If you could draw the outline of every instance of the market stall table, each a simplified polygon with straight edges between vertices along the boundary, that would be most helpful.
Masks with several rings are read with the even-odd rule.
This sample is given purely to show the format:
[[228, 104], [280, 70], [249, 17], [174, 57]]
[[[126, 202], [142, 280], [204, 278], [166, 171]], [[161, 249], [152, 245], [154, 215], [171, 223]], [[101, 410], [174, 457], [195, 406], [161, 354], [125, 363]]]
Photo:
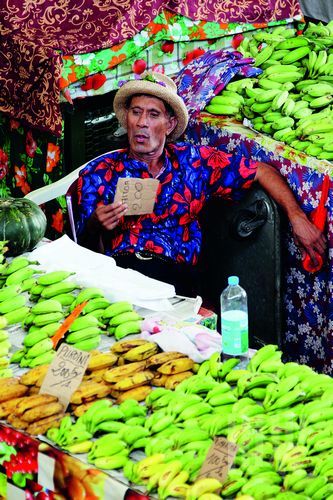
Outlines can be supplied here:
[[[332, 294], [333, 286], [332, 266], [333, 252], [333, 214], [330, 194], [327, 202], [328, 216], [326, 232], [328, 245], [327, 260], [321, 271], [313, 274], [304, 271], [300, 254], [295, 244], [290, 230], [285, 236], [283, 247], [284, 270], [282, 280], [284, 310], [283, 349], [287, 359], [310, 365], [318, 371], [333, 374], [333, 298]], [[320, 199], [324, 175], [328, 174], [332, 180], [333, 166], [330, 162], [317, 160], [267, 136], [256, 132], [240, 123], [232, 120], [202, 112], [197, 118], [191, 120], [185, 138], [195, 144], [199, 144], [213, 146], [233, 154], [244, 154], [256, 159], [274, 165], [285, 178], [292, 189], [305, 213], [309, 215], [318, 204]], [[262, 269], [262, 279], [264, 280], [264, 269]], [[247, 290], [251, 294], [255, 291]]]

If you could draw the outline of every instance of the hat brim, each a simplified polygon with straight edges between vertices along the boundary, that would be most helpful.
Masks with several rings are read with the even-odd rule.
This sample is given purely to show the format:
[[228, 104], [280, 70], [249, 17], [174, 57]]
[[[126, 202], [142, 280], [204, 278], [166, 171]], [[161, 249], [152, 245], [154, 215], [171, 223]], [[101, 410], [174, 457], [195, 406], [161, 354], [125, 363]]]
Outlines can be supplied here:
[[173, 141], [180, 137], [184, 132], [188, 123], [188, 112], [183, 101], [176, 93], [172, 92], [162, 85], [145, 80], [133, 80], [122, 86], [116, 93], [113, 104], [114, 112], [122, 127], [126, 129], [127, 123], [127, 114], [126, 103], [128, 98], [136, 94], [143, 94], [158, 98], [165, 102], [172, 108], [177, 119], [177, 124], [175, 128], [168, 137], [168, 141]]

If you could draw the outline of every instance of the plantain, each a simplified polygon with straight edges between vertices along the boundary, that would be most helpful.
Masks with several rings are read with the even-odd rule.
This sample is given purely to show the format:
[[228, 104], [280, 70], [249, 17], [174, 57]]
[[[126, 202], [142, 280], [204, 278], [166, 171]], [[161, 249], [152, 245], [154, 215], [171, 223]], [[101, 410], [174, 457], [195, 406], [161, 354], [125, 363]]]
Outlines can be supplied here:
[[180, 358], [168, 361], [157, 368], [157, 372], [164, 374], [171, 375], [191, 370], [193, 368], [194, 362], [193, 360], [188, 357], [183, 356], [185, 357], [181, 358]]
[[0, 404], [0, 419], [5, 419], [8, 415], [13, 413], [18, 403], [22, 401], [22, 400], [26, 398], [26, 396], [22, 396], [24, 397], [20, 397], [14, 398]]
[[126, 390], [127, 391], [122, 391], [118, 396], [116, 400], [117, 404], [121, 404], [123, 402], [127, 400], [145, 401], [146, 397], [150, 394], [153, 389], [150, 385], [141, 385], [141, 386]]
[[104, 398], [109, 395], [110, 391], [112, 390], [110, 385], [100, 382], [99, 383], [92, 381], [93, 382], [81, 383], [78, 389], [72, 394], [70, 402], [74, 404], [81, 404], [90, 398]]
[[143, 339], [135, 338], [137, 339], [132, 339], [119, 341], [114, 343], [111, 347], [111, 351], [117, 354], [122, 354], [126, 352], [135, 347], [137, 347], [145, 344], [150, 341], [148, 341]]
[[29, 423], [17, 417], [13, 414], [9, 414], [7, 418], [7, 422], [11, 425], [16, 429], [20, 430], [24, 430], [28, 427]]
[[133, 374], [123, 378], [113, 384], [113, 389], [120, 391], [124, 391], [138, 387], [142, 385], [145, 385], [152, 380], [154, 376], [152, 372], [148, 370], [137, 372]]
[[45, 377], [47, 371], [49, 366], [47, 365], [43, 365], [45, 366], [40, 366], [33, 368], [29, 370], [25, 373], [21, 375], [20, 379], [20, 383], [29, 386], [38, 385], [39, 381]]
[[123, 354], [125, 361], [130, 361], [130, 362], [146, 360], [159, 351], [159, 346], [154, 342], [147, 342], [147, 343], [140, 346], [135, 347]]
[[27, 410], [22, 414], [21, 413], [20, 418], [26, 422], [31, 423], [63, 412], [64, 408], [60, 402], [56, 401], [53, 401], [48, 403], [42, 404]]
[[117, 361], [117, 356], [111, 352], [109, 353], [100, 353], [91, 356], [87, 367], [87, 370], [92, 372], [98, 370], [109, 368], [114, 365]]
[[184, 357], [184, 354], [176, 351], [167, 351], [165, 352], [161, 352], [154, 355], [153, 355], [147, 359], [147, 365], [146, 363], [147, 368], [150, 367], [154, 367], [159, 366], [168, 361]]
[[64, 417], [64, 412], [60, 412], [43, 418], [32, 423], [26, 428], [26, 432], [31, 435], [40, 435], [45, 434], [51, 428], [56, 428], [60, 427], [61, 422]]
[[120, 366], [113, 367], [105, 372], [104, 379], [107, 382], [113, 384], [121, 380], [125, 377], [145, 369], [146, 363], [143, 359], [143, 361], [139, 361]]
[[24, 412], [33, 408], [47, 404], [57, 401], [57, 397], [52, 395], [46, 394], [37, 394], [37, 395], [26, 397], [21, 399], [17, 404], [13, 412], [17, 416], [21, 417]]
[[24, 385], [17, 382], [16, 383], [10, 384], [3, 382], [7, 379], [3, 379], [1, 382], [0, 401], [0, 403], [16, 398], [24, 396], [28, 391], [28, 387]]

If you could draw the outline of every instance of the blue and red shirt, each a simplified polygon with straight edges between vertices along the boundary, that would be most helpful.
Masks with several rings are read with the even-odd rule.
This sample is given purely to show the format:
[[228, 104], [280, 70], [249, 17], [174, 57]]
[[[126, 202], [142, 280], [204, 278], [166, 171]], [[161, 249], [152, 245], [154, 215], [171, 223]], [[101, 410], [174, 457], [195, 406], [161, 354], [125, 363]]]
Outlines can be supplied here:
[[[157, 253], [180, 263], [196, 264], [201, 249], [202, 233], [198, 217], [205, 203], [213, 196], [218, 196], [228, 200], [238, 201], [254, 181], [257, 168], [257, 162], [243, 156], [229, 154], [211, 147], [203, 146], [195, 146], [188, 143], [178, 143], [165, 146], [164, 165], [157, 179], [160, 181], [153, 213], [149, 214], [123, 217], [117, 227], [108, 233], [104, 240], [106, 254], [111, 256], [115, 254], [143, 251]], [[132, 177], [147, 178], [152, 177], [148, 170], [147, 164], [130, 157], [127, 148], [102, 155], [88, 163], [80, 173], [78, 184], [78, 213], [77, 230], [79, 238], [88, 220], [98, 205], [111, 203], [114, 198], [117, 182], [120, 177]]]

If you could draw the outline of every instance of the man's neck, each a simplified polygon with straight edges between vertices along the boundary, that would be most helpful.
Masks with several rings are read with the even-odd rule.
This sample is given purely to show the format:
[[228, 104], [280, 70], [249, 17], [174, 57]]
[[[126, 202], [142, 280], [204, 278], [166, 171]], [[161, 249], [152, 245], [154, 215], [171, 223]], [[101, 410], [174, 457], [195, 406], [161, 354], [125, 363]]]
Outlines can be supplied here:
[[157, 155], [153, 157], [148, 156], [150, 155], [144, 155], [146, 154], [141, 155], [130, 150], [129, 152], [129, 156], [135, 159], [143, 162], [147, 164], [148, 166], [148, 170], [153, 177], [156, 177], [159, 173], [163, 165], [164, 161], [163, 156], [165, 155]]

